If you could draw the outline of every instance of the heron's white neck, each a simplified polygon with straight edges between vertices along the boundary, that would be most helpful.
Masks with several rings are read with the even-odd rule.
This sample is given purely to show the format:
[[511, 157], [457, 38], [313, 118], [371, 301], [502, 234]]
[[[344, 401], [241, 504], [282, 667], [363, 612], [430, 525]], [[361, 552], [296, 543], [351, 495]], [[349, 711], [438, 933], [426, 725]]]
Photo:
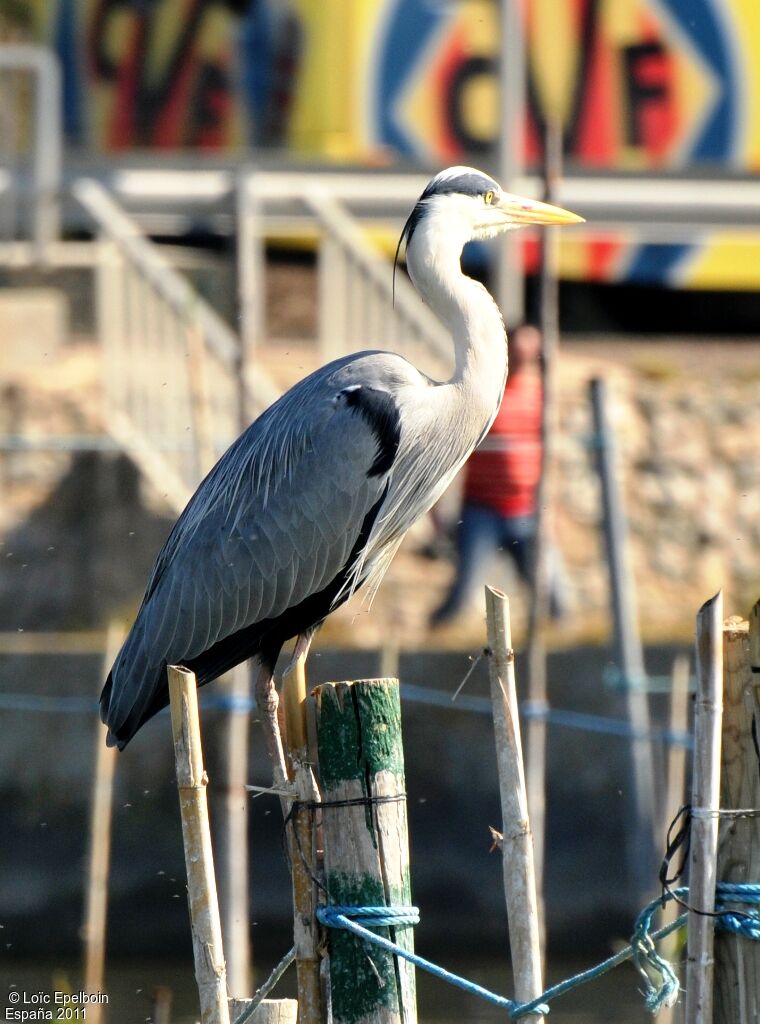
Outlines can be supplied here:
[[503, 389], [507, 366], [507, 346], [504, 325], [499, 308], [485, 288], [462, 272], [460, 262], [461, 252], [468, 235], [464, 225], [441, 222], [434, 216], [422, 220], [415, 230], [407, 250], [407, 264], [413, 283], [425, 301], [451, 331], [455, 350], [455, 370], [449, 383], [459, 385], [472, 394], [481, 395], [486, 402], [498, 406]]

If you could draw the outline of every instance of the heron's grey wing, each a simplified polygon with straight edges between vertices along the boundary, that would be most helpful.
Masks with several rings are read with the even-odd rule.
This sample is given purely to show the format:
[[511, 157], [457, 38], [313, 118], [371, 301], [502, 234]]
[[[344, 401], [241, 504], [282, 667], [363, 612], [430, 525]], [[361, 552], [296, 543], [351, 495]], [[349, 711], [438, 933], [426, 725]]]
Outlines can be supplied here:
[[157, 561], [136, 622], [114, 666], [106, 719], [114, 734], [129, 715], [131, 721], [155, 699], [165, 664], [192, 660], [214, 644], [253, 623], [270, 620], [327, 586], [345, 566], [367, 517], [384, 492], [386, 473], [395, 450], [393, 432], [399, 426], [392, 395], [351, 385], [327, 376], [297, 385], [264, 414], [232, 446], [201, 485], [177, 523]]

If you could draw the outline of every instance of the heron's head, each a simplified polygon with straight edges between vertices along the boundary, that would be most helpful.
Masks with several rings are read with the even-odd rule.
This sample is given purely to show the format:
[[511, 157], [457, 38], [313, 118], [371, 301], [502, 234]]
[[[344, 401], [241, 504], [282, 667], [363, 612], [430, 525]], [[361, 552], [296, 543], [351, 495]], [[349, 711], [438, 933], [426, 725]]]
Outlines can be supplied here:
[[582, 222], [583, 218], [571, 212], [534, 200], [520, 197], [504, 192], [495, 180], [481, 171], [465, 166], [455, 166], [442, 171], [433, 178], [423, 192], [404, 226], [399, 242], [399, 248], [405, 240], [408, 250], [415, 236], [427, 235], [432, 248], [437, 238], [458, 255], [466, 241], [487, 239], [507, 230], [529, 225], [568, 225]]

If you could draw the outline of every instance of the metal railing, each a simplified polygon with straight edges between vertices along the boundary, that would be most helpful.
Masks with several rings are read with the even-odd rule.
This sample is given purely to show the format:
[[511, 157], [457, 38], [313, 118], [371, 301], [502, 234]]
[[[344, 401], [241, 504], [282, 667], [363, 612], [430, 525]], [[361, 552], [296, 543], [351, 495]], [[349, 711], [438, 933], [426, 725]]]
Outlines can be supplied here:
[[402, 267], [398, 268], [394, 278], [389, 260], [368, 242], [362, 229], [339, 202], [325, 193], [312, 189], [303, 198], [313, 213], [321, 233], [318, 282], [318, 341], [323, 358], [333, 358], [358, 348], [386, 348], [396, 351], [440, 376], [448, 375], [453, 367], [453, 349], [449, 332], [423, 303], [411, 285]]
[[45, 47], [19, 44], [0, 46], [0, 209], [0, 240], [11, 241], [19, 237], [32, 239], [38, 259], [44, 259], [48, 245], [59, 237], [60, 223], [59, 203], [62, 149], [60, 68], [54, 53]]
[[253, 380], [242, 372], [240, 343], [230, 328], [175, 269], [97, 182], [83, 178], [73, 185], [73, 195], [96, 224], [99, 238], [96, 267], [96, 319], [102, 348], [104, 393], [104, 425], [157, 489], [178, 510], [183, 507], [199, 480], [244, 425], [280, 394], [261, 372]]
[[[448, 376], [453, 366], [452, 344], [447, 330], [419, 298], [402, 268], [397, 269], [394, 282], [391, 261], [369, 241], [360, 223], [338, 197], [349, 179], [316, 180], [310, 175], [253, 172], [240, 175], [237, 206], [239, 287], [242, 331], [253, 364], [256, 347], [267, 335], [264, 306], [264, 245], [266, 232], [272, 229], [272, 217], [283, 216], [283, 202], [289, 207], [284, 217], [308, 218], [317, 234], [318, 273], [317, 338], [321, 358], [327, 360], [357, 350], [377, 347], [399, 352], [436, 377]], [[360, 181], [359, 195], [370, 200], [372, 194], [368, 177], [351, 176], [355, 187]], [[398, 184], [404, 193], [408, 190], [408, 176], [399, 176]]]
[[[391, 264], [367, 239], [367, 226], [397, 231], [428, 180], [424, 175], [371, 172], [267, 171], [251, 169], [239, 173], [237, 185], [238, 277], [241, 327], [251, 362], [255, 360], [255, 348], [268, 337], [263, 299], [265, 266], [264, 247], [267, 238], [316, 236], [319, 277], [319, 306], [316, 332], [323, 358], [370, 346], [394, 349], [415, 360], [433, 376], [450, 363], [451, 344], [445, 332], [414, 292], [404, 274], [397, 272], [395, 309], [391, 304]], [[558, 185], [556, 202], [585, 216], [589, 222], [573, 232], [573, 240], [610, 237], [636, 243], [684, 244], [705, 241], [712, 232], [730, 230], [734, 239], [753, 243], [760, 232], [760, 181], [576, 175], [564, 178]], [[206, 181], [204, 194], [219, 202], [230, 183], [218, 174]], [[515, 186], [522, 195], [540, 197], [542, 183], [534, 176], [524, 176]], [[139, 188], [158, 190], [158, 184], [147, 176], [131, 184], [131, 200], [136, 202]]]

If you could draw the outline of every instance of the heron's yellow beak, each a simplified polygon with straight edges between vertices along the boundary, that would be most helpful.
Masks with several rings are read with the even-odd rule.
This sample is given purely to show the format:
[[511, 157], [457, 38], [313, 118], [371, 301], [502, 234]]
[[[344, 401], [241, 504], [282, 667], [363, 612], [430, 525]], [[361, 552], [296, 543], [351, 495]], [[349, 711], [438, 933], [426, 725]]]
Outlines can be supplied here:
[[538, 201], [517, 196], [507, 193], [501, 193], [494, 205], [504, 214], [507, 221], [518, 226], [534, 224], [539, 225], [568, 225], [586, 222], [584, 218], [572, 212]]

